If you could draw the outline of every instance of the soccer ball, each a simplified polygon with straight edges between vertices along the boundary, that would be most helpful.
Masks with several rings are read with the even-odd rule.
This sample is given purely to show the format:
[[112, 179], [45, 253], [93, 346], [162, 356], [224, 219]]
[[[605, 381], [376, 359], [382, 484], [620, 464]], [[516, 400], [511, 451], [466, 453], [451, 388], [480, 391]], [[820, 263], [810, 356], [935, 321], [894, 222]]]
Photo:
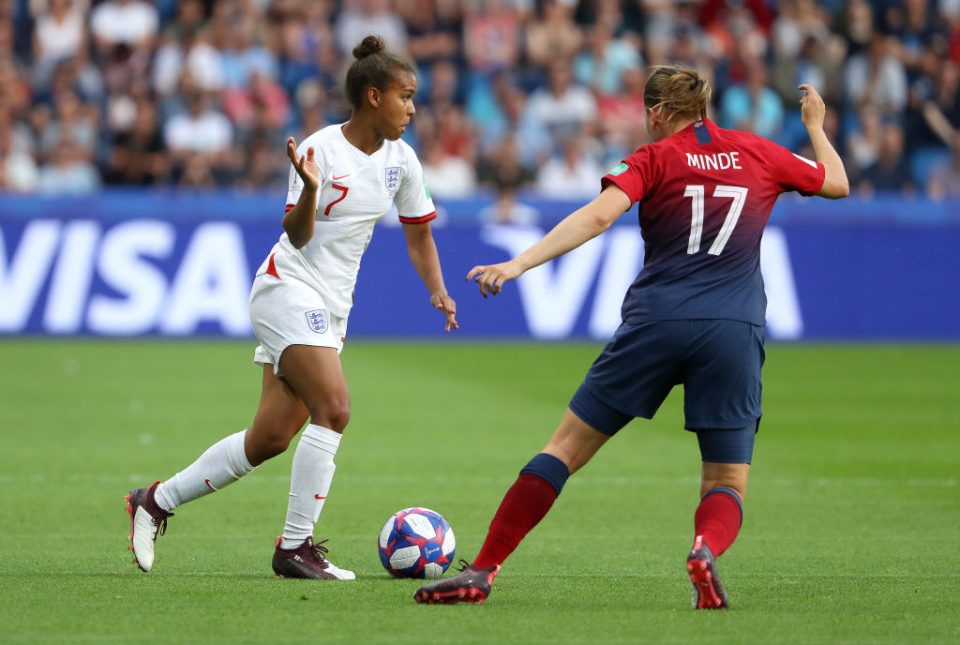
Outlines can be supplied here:
[[388, 519], [379, 535], [378, 551], [382, 565], [393, 576], [407, 578], [440, 578], [449, 566], [455, 554], [456, 543], [453, 531], [442, 515], [429, 509], [420, 507], [410, 507], [397, 512]]

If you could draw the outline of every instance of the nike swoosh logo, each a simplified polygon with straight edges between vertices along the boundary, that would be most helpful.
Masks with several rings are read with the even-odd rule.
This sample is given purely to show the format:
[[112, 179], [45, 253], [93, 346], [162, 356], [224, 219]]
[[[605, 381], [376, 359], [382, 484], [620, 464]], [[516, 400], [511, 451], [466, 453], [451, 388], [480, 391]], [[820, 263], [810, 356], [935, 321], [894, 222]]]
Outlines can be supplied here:
[[332, 180], [336, 181], [344, 178], [350, 176], [350, 173], [338, 176], [336, 175], [332, 175]]
[[205, 485], [211, 489], [211, 490], [216, 492], [218, 489], [213, 486], [210, 479], [205, 479], [204, 481]]
[[315, 499], [318, 500], [325, 500], [326, 498], [326, 496], [322, 496], [318, 494], [315, 494]]

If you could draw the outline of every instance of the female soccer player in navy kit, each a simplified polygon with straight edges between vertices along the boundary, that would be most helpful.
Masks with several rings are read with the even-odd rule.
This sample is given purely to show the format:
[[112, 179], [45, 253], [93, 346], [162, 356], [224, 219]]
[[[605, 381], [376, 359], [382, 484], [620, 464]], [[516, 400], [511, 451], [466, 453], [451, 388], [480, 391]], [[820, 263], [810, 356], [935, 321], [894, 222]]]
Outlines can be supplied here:
[[439, 259], [429, 223], [435, 216], [435, 208], [423, 180], [422, 168], [412, 148], [399, 139], [415, 113], [413, 98], [418, 84], [412, 63], [385, 50], [382, 39], [369, 35], [353, 51], [355, 59], [346, 74], [345, 92], [353, 107], [350, 121], [314, 132], [298, 147], [292, 137], [287, 142], [287, 154], [292, 164], [282, 235], [257, 272], [250, 295], [250, 316], [259, 342], [253, 360], [263, 367], [261, 400], [251, 427], [219, 440], [191, 464], [166, 481], [135, 490], [127, 496], [135, 563], [146, 572], [154, 566], [154, 543], [175, 508], [234, 482], [264, 461], [282, 453], [308, 420], [293, 457], [289, 499], [283, 531], [275, 544], [272, 567], [278, 577], [353, 580], [353, 572], [334, 566], [325, 556], [327, 547], [313, 542], [313, 531], [326, 499], [336, 469], [334, 458], [350, 413], [348, 389], [340, 361], [360, 258], [372, 238], [375, 223], [396, 205], [404, 230], [410, 259], [430, 293], [430, 303], [446, 318], [446, 331], [457, 327], [455, 304], [445, 290]]
[[651, 419], [673, 386], [684, 384], [686, 429], [696, 432], [702, 458], [701, 499], [694, 516], [694, 541], [686, 562], [696, 609], [727, 607], [727, 598], [719, 579], [715, 560], [733, 543], [741, 525], [744, 494], [761, 412], [760, 402], [766, 301], [760, 269], [761, 235], [778, 195], [788, 191], [831, 198], [845, 197], [850, 189], [842, 162], [823, 132], [824, 102], [812, 87], [802, 84], [801, 115], [817, 160], [804, 159], [759, 136], [718, 127], [705, 117], [711, 90], [695, 70], [672, 65], [654, 68], [644, 90], [648, 132], [654, 142], [637, 150], [603, 177], [601, 195], [566, 218], [536, 244], [509, 262], [474, 267], [466, 277], [476, 281], [483, 296], [499, 294], [505, 283], [601, 234], [636, 201], [645, 245], [644, 267], [624, 298], [621, 326], [591, 367], [546, 447], [524, 467], [498, 508], [479, 554], [460, 574], [419, 588], [414, 597], [420, 603], [483, 602], [501, 565], [528, 532], [546, 515], [570, 475], [586, 464], [605, 442], [636, 416]]

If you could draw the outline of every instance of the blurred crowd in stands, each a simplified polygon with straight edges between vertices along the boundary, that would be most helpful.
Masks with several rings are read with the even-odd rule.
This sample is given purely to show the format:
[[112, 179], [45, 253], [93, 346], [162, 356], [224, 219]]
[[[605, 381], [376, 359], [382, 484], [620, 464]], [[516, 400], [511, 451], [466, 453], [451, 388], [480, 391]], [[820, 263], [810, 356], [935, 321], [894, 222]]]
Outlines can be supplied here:
[[712, 117], [719, 125], [754, 131], [811, 157], [798, 113], [798, 83], [817, 86], [830, 106], [826, 127], [846, 161], [854, 188], [867, 195], [880, 190], [938, 197], [960, 195], [960, 0], [301, 0], [0, 0], [0, 190], [14, 193], [89, 192], [105, 186], [163, 186], [285, 190], [289, 166], [284, 153], [285, 136], [301, 137], [350, 115], [339, 86], [353, 47], [369, 32], [382, 35], [391, 49], [408, 53], [420, 69], [416, 117], [407, 139], [418, 151], [435, 198], [468, 196], [486, 188], [497, 196], [483, 216], [490, 220], [532, 221], [537, 215], [515, 199], [523, 191], [580, 199], [596, 194], [600, 174], [647, 140], [642, 95], [647, 66], [668, 62], [692, 64], [713, 83]]

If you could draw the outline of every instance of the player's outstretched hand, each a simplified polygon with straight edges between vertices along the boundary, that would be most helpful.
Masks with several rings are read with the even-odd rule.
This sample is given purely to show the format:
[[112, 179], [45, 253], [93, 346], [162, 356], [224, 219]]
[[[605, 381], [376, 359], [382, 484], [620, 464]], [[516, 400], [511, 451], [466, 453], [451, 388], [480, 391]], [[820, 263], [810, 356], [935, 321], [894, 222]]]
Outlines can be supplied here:
[[523, 272], [513, 260], [507, 262], [491, 265], [484, 265], [476, 266], [469, 271], [466, 277], [467, 281], [473, 280], [478, 284], [482, 297], [489, 295], [498, 295], [506, 281], [518, 278]]
[[319, 170], [314, 157], [314, 147], [308, 147], [306, 156], [300, 156], [297, 151], [297, 143], [293, 137], [288, 137], [287, 142], [287, 155], [299, 175], [303, 181], [305, 189], [316, 191], [319, 187]]
[[801, 84], [797, 88], [805, 93], [800, 99], [801, 111], [801, 118], [803, 125], [807, 128], [822, 128], [824, 121], [826, 108], [823, 100], [817, 91], [810, 84]]
[[446, 316], [445, 332], [448, 332], [452, 329], [459, 330], [459, 325], [456, 319], [456, 302], [445, 292], [438, 292], [431, 295], [431, 304], [438, 310]]

